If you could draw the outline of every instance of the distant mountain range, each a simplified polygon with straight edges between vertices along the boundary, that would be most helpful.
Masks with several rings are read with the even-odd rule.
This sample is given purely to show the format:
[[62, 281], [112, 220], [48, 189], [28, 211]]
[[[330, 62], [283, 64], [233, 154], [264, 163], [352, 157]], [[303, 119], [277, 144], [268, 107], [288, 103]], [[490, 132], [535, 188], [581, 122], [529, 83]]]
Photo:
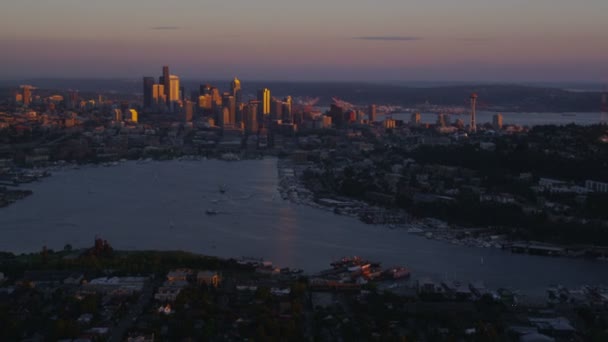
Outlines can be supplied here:
[[[333, 96], [354, 104], [364, 105], [371, 103], [397, 105], [409, 107], [424, 104], [447, 106], [467, 106], [470, 94], [475, 91], [479, 96], [478, 102], [481, 109], [507, 111], [538, 112], [599, 112], [601, 107], [601, 87], [595, 84], [572, 83], [549, 86], [541, 84], [516, 85], [512, 84], [467, 84], [459, 82], [395, 82], [377, 83], [355, 82], [292, 82], [270, 81], [243, 81], [244, 99], [252, 98], [258, 88], [265, 87], [270, 88], [273, 96], [282, 97], [287, 96], [320, 97], [319, 105], [329, 105]], [[42, 89], [62, 91], [70, 89], [79, 90], [82, 94], [92, 93], [141, 95], [142, 80], [60, 79], [33, 79], [20, 81], [0, 81], [3, 94], [16, 89], [21, 84], [30, 84]], [[218, 87], [223, 91], [228, 90], [229, 80], [202, 82], [183, 79], [182, 83], [188, 97], [191, 91], [196, 91], [201, 83], [208, 83]]]

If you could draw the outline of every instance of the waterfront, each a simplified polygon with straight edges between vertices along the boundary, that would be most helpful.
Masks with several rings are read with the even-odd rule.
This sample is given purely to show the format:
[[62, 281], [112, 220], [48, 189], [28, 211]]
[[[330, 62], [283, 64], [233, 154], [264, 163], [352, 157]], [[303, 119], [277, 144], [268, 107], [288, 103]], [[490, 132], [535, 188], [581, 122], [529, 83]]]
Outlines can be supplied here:
[[[600, 113], [589, 112], [571, 113], [536, 113], [514, 112], [500, 112], [503, 116], [503, 123], [506, 125], [533, 126], [542, 125], [567, 125], [572, 123], [586, 126], [600, 123], [601, 119]], [[478, 111], [476, 115], [477, 123], [480, 124], [493, 123], [493, 116], [498, 112], [482, 111]], [[421, 115], [421, 123], [434, 124], [437, 122], [437, 113], [429, 113], [423, 112]], [[465, 124], [469, 124], [469, 115], [463, 114], [461, 115], [448, 115], [449, 122], [454, 122], [458, 119], [462, 119]], [[402, 120], [406, 122], [410, 122], [411, 113], [395, 113], [391, 115], [393, 119]]]
[[[184, 250], [223, 257], [262, 257], [282, 266], [296, 267], [312, 272], [327, 268], [332, 260], [343, 256], [357, 255], [382, 262], [385, 266], [402, 265], [411, 268], [415, 277], [428, 276], [437, 280], [452, 279], [463, 281], [483, 280], [490, 288], [508, 287], [540, 295], [549, 284], [560, 284], [571, 287], [587, 284], [608, 283], [607, 262], [578, 259], [540, 257], [511, 254], [495, 248], [474, 248], [451, 245], [379, 226], [366, 225], [355, 219], [283, 200], [277, 191], [278, 179], [276, 159], [237, 162], [205, 161], [126, 162], [114, 167], [87, 166], [77, 170], [58, 171], [52, 177], [23, 187], [34, 191], [33, 195], [0, 211], [0, 250], [19, 252], [39, 251], [43, 245], [60, 250], [67, 242], [76, 247], [89, 246], [96, 235], [102, 236], [118, 249], [142, 249]], [[226, 194], [220, 194], [219, 187], [225, 183]], [[206, 210], [216, 210], [219, 215], [207, 215]]]

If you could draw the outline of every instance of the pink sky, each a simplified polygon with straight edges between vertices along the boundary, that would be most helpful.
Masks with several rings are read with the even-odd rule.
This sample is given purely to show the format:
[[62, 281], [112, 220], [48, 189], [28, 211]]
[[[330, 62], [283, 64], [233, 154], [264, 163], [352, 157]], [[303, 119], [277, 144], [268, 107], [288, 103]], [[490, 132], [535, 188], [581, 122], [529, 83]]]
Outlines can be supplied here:
[[604, 19], [608, 10], [608, 1], [586, 0], [584, 4], [563, 0], [510, 1], [468, 0], [453, 2], [430, 0], [399, 1], [395, 0], [371, 1], [312, 0], [296, 4], [277, 0], [197, 1], [193, 0], [165, 1], [107, 0], [103, 2], [72, 0], [52, 0], [46, 1], [22, 0], [3, 5], [3, 19], [0, 23], [0, 78], [55, 77], [137, 77], [156, 73], [159, 65], [170, 64], [175, 72], [186, 78], [226, 78], [235, 75], [250, 79], [321, 80], [456, 80], [489, 81], [608, 81], [608, 21]]

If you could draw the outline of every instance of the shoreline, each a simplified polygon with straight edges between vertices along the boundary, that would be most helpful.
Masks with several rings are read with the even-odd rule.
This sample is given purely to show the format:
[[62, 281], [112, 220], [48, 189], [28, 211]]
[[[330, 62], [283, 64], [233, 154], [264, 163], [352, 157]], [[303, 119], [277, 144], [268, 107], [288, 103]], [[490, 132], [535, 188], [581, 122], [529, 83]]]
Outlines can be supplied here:
[[[391, 230], [404, 230], [408, 234], [414, 234], [433, 240], [454, 245], [476, 248], [494, 248], [506, 251], [510, 250], [512, 254], [527, 254], [532, 256], [564, 257], [604, 261], [608, 261], [607, 257], [590, 257], [585, 254], [590, 250], [603, 247], [591, 246], [576, 247], [540, 241], [522, 241], [510, 239], [505, 235], [487, 228], [470, 228], [463, 227], [457, 228], [441, 220], [429, 217], [413, 220], [406, 211], [399, 209], [390, 209], [371, 205], [363, 201], [335, 196], [330, 196], [320, 199], [316, 199], [316, 194], [307, 188], [301, 179], [301, 173], [308, 166], [299, 166], [287, 159], [278, 159], [277, 165], [279, 176], [279, 191], [283, 199], [294, 203], [332, 212], [337, 215], [355, 218], [368, 225]], [[371, 221], [366, 219], [361, 213], [372, 213]], [[372, 220], [378, 217], [386, 222], [379, 223]]]

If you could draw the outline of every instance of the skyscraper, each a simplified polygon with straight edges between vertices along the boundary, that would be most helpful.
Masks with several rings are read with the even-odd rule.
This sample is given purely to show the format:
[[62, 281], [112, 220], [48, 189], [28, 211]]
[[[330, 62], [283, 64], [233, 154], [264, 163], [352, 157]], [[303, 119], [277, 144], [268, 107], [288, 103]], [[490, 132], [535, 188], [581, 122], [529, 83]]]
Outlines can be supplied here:
[[289, 122], [293, 122], [292, 107], [292, 105], [293, 101], [291, 96], [288, 96], [284, 98], [282, 112], [283, 117], [281, 118], [285, 121]]
[[245, 130], [248, 133], [257, 133], [258, 129], [258, 119], [257, 121], [258, 113], [258, 104], [253, 102], [248, 103], [250, 104], [245, 105], [243, 111]]
[[162, 82], [159, 82], [164, 85], [164, 89], [167, 103], [168, 106], [171, 100], [170, 91], [171, 88], [170, 79], [169, 67], [167, 66], [163, 66], [163, 71]]
[[143, 80], [143, 107], [147, 109], [151, 108], [153, 105], [153, 87], [155, 83], [155, 81], [153, 77], [144, 77]]
[[223, 128], [230, 125], [230, 111], [227, 107], [223, 107], [219, 117], [219, 122], [221, 127]]
[[274, 98], [271, 102], [271, 112], [270, 114], [271, 120], [281, 120], [283, 116], [282, 111], [283, 107], [283, 103], [281, 100]]
[[129, 109], [128, 111], [130, 114], [130, 118], [133, 123], [137, 123], [138, 121], [138, 112], [134, 109]]
[[194, 107], [194, 102], [187, 100], [185, 103], [185, 122], [191, 122], [193, 121]]
[[495, 130], [501, 130], [503, 126], [503, 118], [502, 114], [498, 113], [500, 114], [495, 114], [493, 117], [493, 126]]
[[231, 86], [231, 93], [234, 97], [237, 105], [242, 102], [241, 91], [241, 83], [236, 76], [231, 83], [230, 88]]
[[368, 110], [368, 118], [370, 123], [375, 122], [376, 120], [376, 113], [377, 115], [376, 105], [374, 104], [370, 104]]
[[224, 108], [228, 108], [229, 112], [229, 119], [226, 123], [226, 124], [230, 124], [232, 125], [236, 123], [236, 104], [235, 97], [229, 93], [224, 93], [222, 99], [222, 107]]
[[263, 88], [258, 90], [257, 96], [257, 100], [260, 101], [261, 106], [262, 107], [258, 109], [261, 113], [261, 114], [265, 116], [270, 114], [270, 110], [271, 96], [270, 90], [267, 88]]
[[117, 108], [113, 110], [114, 121], [119, 122], [123, 121], [122, 120], [122, 110]]
[[446, 118], [444, 114], [440, 113], [437, 118], [437, 126], [441, 127], [445, 127], [447, 123], [446, 122]]
[[166, 104], [166, 98], [164, 86], [163, 84], [154, 84], [152, 88], [152, 101], [154, 106], [157, 107], [164, 107]]
[[476, 124], [476, 104], [478, 96], [476, 93], [472, 93], [470, 97], [471, 109], [470, 125], [469, 130], [471, 132], [476, 132], [477, 129]]
[[416, 127], [420, 125], [421, 121], [421, 114], [417, 112], [411, 115], [410, 122], [410, 126]]
[[[176, 102], [180, 101], [180, 80], [178, 76], [174, 75], [170, 75], [170, 79], [169, 100], [171, 102]], [[167, 93], [166, 88], [165, 91]]]
[[32, 86], [28, 85], [23, 85], [22, 88], [22, 98], [24, 106], [29, 106], [31, 102], [32, 98], [32, 94], [31, 92], [33, 88]]
[[77, 105], [79, 102], [79, 95], [78, 91], [72, 90], [68, 90], [67, 96], [66, 97], [64, 101], [65, 101], [66, 107], [68, 109], [74, 109]]

